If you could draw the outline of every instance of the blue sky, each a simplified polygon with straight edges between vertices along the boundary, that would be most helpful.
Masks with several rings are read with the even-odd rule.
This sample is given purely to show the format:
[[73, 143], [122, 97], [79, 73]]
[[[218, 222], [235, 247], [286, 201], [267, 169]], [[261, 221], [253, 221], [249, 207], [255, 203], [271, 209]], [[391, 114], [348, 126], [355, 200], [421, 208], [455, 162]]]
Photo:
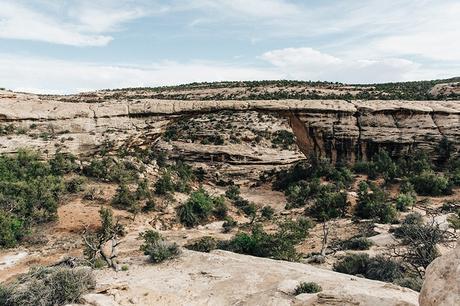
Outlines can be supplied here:
[[168, 85], [200, 81], [280, 79], [318, 80], [363, 83], [444, 78], [460, 75], [460, 1], [456, 0], [358, 0], [195, 0], [191, 1], [103, 0], [0, 0], [0, 87], [40, 93], [69, 93], [107, 88]]

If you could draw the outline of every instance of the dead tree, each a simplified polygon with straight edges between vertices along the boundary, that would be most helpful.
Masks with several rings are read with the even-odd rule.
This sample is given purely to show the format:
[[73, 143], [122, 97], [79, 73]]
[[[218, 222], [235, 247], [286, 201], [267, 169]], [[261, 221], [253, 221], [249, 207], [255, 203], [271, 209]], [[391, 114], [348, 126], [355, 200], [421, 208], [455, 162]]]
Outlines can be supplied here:
[[89, 262], [94, 265], [97, 259], [101, 258], [106, 262], [109, 267], [111, 267], [117, 271], [120, 269], [117, 258], [118, 254], [118, 246], [122, 243], [121, 239], [124, 231], [123, 227], [117, 219], [114, 223], [112, 209], [101, 207], [99, 212], [101, 220], [101, 228], [94, 232], [89, 232], [87, 227], [83, 233], [82, 238], [85, 245], [84, 255]]

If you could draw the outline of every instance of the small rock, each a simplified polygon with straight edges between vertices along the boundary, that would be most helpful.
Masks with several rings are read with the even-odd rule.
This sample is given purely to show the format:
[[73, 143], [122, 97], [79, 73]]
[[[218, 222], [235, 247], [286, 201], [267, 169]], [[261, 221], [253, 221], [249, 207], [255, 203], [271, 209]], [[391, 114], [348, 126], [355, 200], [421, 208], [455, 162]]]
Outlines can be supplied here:
[[83, 302], [87, 303], [94, 306], [119, 306], [119, 304], [115, 301], [113, 297], [101, 294], [87, 294], [82, 297]]
[[296, 288], [299, 284], [299, 281], [295, 280], [284, 280], [278, 284], [277, 290], [286, 294], [293, 294]]

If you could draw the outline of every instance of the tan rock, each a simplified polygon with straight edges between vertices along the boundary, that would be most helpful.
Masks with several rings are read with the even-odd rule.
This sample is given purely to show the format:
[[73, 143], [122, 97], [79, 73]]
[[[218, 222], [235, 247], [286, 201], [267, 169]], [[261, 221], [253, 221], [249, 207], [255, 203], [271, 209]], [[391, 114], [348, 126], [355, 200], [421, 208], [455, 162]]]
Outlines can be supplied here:
[[460, 241], [459, 241], [456, 248], [452, 251], [434, 260], [428, 267], [426, 272], [424, 284], [420, 293], [419, 300], [421, 306], [455, 306], [460, 305]]

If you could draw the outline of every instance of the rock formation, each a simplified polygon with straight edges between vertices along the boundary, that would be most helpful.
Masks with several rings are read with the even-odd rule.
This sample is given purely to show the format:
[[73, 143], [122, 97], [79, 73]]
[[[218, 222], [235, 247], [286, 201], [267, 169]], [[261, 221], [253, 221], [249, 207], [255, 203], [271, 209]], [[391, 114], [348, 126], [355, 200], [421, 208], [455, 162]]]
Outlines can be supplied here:
[[434, 260], [428, 267], [425, 275], [425, 279], [419, 298], [420, 306], [452, 306], [460, 304], [460, 241], [459, 241], [456, 248], [450, 252]]
[[[132, 303], [138, 305], [279, 305], [337, 305], [402, 306], [417, 305], [417, 292], [394, 285], [343, 274], [304, 264], [281, 261], [244, 255], [218, 250], [211, 253], [202, 253], [185, 250], [183, 254], [176, 260], [158, 265], [132, 265], [129, 272], [117, 272], [106, 270], [97, 272], [98, 286], [95, 290], [105, 294], [92, 294], [85, 298], [88, 303], [101, 301], [100, 305], [128, 305]], [[322, 287], [322, 291], [316, 294], [303, 294], [295, 296], [294, 291], [297, 285], [301, 282], [316, 282]], [[107, 304], [107, 294], [111, 297], [111, 304]], [[135, 262], [143, 258], [133, 258]], [[106, 288], [116, 288], [111, 291]]]
[[[52, 152], [59, 148], [81, 155], [90, 155], [106, 142], [114, 141], [121, 145], [132, 145], [149, 144], [156, 141], [167, 125], [184, 116], [200, 116], [221, 111], [269, 113], [288, 120], [297, 139], [298, 146], [305, 155], [313, 153], [336, 160], [344, 160], [351, 161], [368, 158], [380, 147], [384, 147], [393, 154], [398, 155], [413, 149], [423, 149], [434, 157], [439, 143], [444, 137], [456, 147], [460, 148], [460, 101], [390, 101], [303, 100], [256, 100], [234, 101], [200, 101], [160, 100], [144, 98], [134, 99], [122, 94], [110, 99], [102, 99], [97, 103], [88, 103], [80, 97], [41, 96], [0, 91], [0, 153], [16, 152], [21, 146]], [[1, 133], [2, 129], [17, 134], [13, 137], [5, 132]], [[291, 163], [293, 156], [287, 156]], [[247, 157], [254, 156], [250, 151]]]

